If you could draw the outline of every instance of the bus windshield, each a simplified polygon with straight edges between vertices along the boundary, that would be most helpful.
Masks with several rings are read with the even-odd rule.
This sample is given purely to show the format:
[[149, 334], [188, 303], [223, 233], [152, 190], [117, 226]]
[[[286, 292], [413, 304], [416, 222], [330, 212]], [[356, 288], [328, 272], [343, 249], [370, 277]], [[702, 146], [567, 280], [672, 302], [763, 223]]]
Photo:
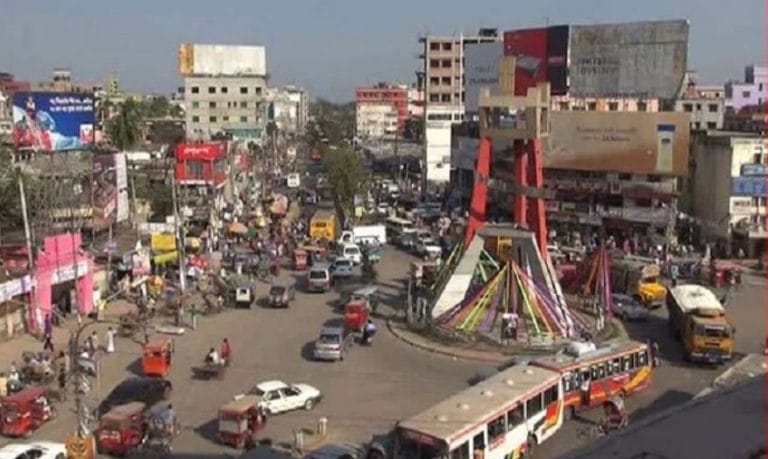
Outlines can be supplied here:
[[395, 457], [405, 459], [447, 459], [448, 456], [444, 448], [433, 444], [434, 440], [422, 441], [411, 437], [420, 435], [416, 433], [408, 431], [399, 431], [397, 440], [398, 450]]

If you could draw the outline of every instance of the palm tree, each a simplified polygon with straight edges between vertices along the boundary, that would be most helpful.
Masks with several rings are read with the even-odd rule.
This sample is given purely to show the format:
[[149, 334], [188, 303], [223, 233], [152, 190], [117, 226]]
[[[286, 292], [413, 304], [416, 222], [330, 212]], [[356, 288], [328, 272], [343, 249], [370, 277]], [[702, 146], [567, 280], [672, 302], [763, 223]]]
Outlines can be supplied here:
[[141, 141], [141, 106], [133, 99], [128, 99], [119, 106], [118, 114], [108, 122], [106, 132], [113, 145], [121, 150], [127, 150], [136, 146]]

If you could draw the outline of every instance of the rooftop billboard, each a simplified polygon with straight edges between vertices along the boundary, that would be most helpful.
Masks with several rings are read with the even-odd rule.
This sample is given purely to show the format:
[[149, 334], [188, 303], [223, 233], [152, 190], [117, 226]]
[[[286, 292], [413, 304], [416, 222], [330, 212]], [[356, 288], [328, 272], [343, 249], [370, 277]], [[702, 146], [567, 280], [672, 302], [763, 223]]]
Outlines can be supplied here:
[[535, 87], [538, 83], [549, 82], [552, 95], [563, 95], [567, 93], [567, 73], [569, 26], [555, 26], [551, 27], [510, 31], [504, 33], [504, 54], [517, 57], [515, 77], [515, 95], [525, 95], [528, 88]]
[[480, 89], [484, 87], [488, 87], [493, 95], [499, 92], [499, 64], [504, 52], [503, 44], [499, 42], [492, 43], [487, 43], [467, 44], [464, 49], [465, 65], [464, 87], [465, 93], [465, 110], [469, 112], [477, 112], [479, 99]]
[[59, 151], [85, 149], [94, 144], [94, 99], [92, 94], [82, 93], [47, 92], [18, 92], [13, 95], [12, 103], [13, 128], [12, 132], [15, 148], [42, 151]]
[[261, 46], [217, 45], [205, 45], [184, 43], [179, 46], [178, 57], [178, 73], [183, 76], [203, 75], [212, 76], [266, 76], [266, 65], [265, 48]]
[[685, 20], [653, 21], [632, 23], [577, 26], [570, 26], [569, 49], [569, 94], [578, 97], [614, 97], [675, 98], [680, 88], [687, 68], [687, 57], [689, 25]]
[[688, 156], [690, 136], [690, 119], [687, 113], [663, 112], [612, 112], [556, 111], [550, 113], [551, 133], [544, 145], [544, 166], [548, 168], [594, 171], [608, 171], [635, 174], [654, 174], [670, 176], [686, 176], [688, 171]]

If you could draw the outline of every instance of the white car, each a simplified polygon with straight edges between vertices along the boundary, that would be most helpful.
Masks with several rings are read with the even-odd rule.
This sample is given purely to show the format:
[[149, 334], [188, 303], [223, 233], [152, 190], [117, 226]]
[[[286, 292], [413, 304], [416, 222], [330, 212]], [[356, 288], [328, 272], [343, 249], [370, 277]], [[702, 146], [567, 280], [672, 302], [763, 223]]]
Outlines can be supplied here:
[[420, 233], [414, 247], [415, 252], [420, 256], [425, 256], [428, 250], [427, 247], [435, 246], [439, 247], [437, 240], [429, 233]]
[[67, 455], [65, 444], [56, 442], [46, 442], [43, 441], [39, 442], [24, 444], [10, 444], [0, 448], [0, 459], [66, 459]]
[[275, 414], [292, 410], [299, 409], [311, 410], [322, 398], [320, 391], [312, 386], [303, 383], [290, 385], [278, 380], [273, 380], [260, 383], [249, 392], [253, 395], [257, 395], [263, 399], [262, 403], [267, 412], [271, 414]]
[[333, 260], [330, 270], [332, 277], [339, 278], [347, 278], [353, 276], [354, 263], [350, 260], [345, 259], [341, 258], [337, 258]]

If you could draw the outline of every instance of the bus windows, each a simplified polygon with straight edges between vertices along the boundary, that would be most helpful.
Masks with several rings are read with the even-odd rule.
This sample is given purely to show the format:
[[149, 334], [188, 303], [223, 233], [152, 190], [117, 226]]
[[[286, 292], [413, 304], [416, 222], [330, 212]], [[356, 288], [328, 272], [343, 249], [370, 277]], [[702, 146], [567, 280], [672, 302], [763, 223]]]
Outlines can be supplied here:
[[508, 430], [511, 430], [516, 427], [520, 425], [525, 421], [523, 404], [519, 404], [512, 409], [507, 412], [507, 420]]
[[543, 407], [542, 402], [542, 394], [540, 393], [535, 395], [526, 402], [526, 413], [527, 419], [531, 419], [535, 415], [542, 411]]
[[597, 379], [601, 380], [605, 378], [606, 374], [605, 364], [600, 364], [596, 366], [597, 375]]
[[635, 369], [635, 354], [631, 354], [623, 356], [622, 361], [622, 372], [625, 372], [630, 371]]
[[545, 407], [549, 406], [553, 402], [557, 401], [558, 397], [558, 389], [556, 384], [548, 389], [544, 392], [544, 405]]
[[487, 427], [488, 433], [488, 438], [489, 444], [493, 445], [495, 441], [504, 436], [506, 432], [506, 415], [502, 415], [488, 423]]
[[566, 394], [572, 391], [577, 390], [578, 386], [578, 373], [567, 373], [563, 378], [563, 389]]
[[472, 448], [473, 448], [473, 452], [480, 452], [484, 453], [486, 448], [485, 441], [485, 432], [483, 431], [474, 436]]
[[638, 352], [636, 355], [637, 362], [637, 366], [639, 367], [646, 366], [648, 361], [646, 352]]
[[621, 360], [620, 358], [616, 358], [612, 360], [611, 365], [613, 369], [613, 373], [618, 375], [621, 371]]
[[469, 440], [450, 452], [450, 459], [470, 459], [470, 451]]

